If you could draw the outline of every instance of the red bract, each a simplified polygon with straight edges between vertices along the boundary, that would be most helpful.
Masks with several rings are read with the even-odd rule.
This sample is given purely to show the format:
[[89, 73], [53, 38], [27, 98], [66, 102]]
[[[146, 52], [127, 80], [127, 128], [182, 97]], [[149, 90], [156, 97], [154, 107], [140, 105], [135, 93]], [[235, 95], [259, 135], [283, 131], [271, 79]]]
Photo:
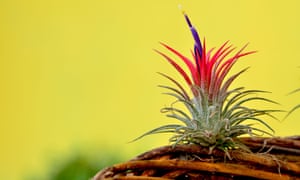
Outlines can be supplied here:
[[195, 40], [194, 52], [192, 52], [193, 60], [190, 59], [180, 53], [176, 50], [169, 46], [163, 43], [161, 43], [163, 46], [173, 53], [180, 59], [183, 61], [190, 71], [189, 74], [182, 69], [174, 60], [162, 52], [156, 51], [160, 54], [171, 64], [172, 64], [177, 71], [181, 74], [187, 83], [191, 88], [195, 96], [199, 95], [195, 88], [199, 89], [208, 97], [210, 101], [219, 97], [223, 94], [226, 93], [227, 89], [232, 82], [240, 73], [233, 76], [224, 82], [226, 76], [236, 61], [241, 57], [250, 54], [254, 53], [256, 51], [243, 52], [247, 45], [246, 45], [236, 53], [229, 57], [235, 49], [230, 45], [228, 45], [228, 41], [215, 51], [213, 48], [206, 52], [206, 45], [204, 40], [203, 48], [195, 28], [191, 25], [190, 21], [186, 14], [185, 17], [192, 32], [193, 36]]

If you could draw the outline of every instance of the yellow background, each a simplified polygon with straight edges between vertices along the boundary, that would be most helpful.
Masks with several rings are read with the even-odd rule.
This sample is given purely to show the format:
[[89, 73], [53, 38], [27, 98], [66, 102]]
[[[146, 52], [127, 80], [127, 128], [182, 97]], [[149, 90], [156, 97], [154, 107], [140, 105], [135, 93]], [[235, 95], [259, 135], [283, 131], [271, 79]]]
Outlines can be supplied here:
[[[160, 0], [145, 1], [135, 0], [120, 1], [88, 0], [54, 0], [50, 1], [36, 0], [0, 0], [0, 144], [0, 179], [21, 179], [30, 172], [36, 171], [42, 174], [47, 166], [47, 161], [53, 157], [63, 157], [75, 151], [97, 154], [97, 150], [109, 147], [124, 153], [129, 157], [153, 147], [167, 143], [168, 136], [152, 136], [131, 144], [126, 143], [142, 133], [155, 127], [170, 122], [158, 111], [162, 107], [170, 103], [171, 99], [160, 94], [164, 91], [155, 86], [168, 82], [155, 73], [159, 71], [178, 77], [175, 71], [151, 49], [165, 50], [157, 42], [164, 42], [188, 55], [193, 45], [193, 41], [184, 19], [177, 7], [180, 3], [188, 13], [193, 23], [197, 28], [202, 38], [206, 38], [208, 47], [218, 46], [227, 40], [239, 47], [249, 42], [248, 50], [259, 50], [257, 54], [246, 57], [237, 64], [234, 71], [251, 65], [249, 71], [242, 75], [235, 85], [244, 86], [250, 89], [261, 89], [274, 92], [268, 98], [279, 101], [282, 105], [273, 107], [287, 110], [300, 103], [299, 94], [287, 95], [290, 91], [300, 87], [300, 59], [299, 46], [300, 42], [299, 1], [294, 0], [278, 1], [263, 1], [259, 0], [243, 1], [234, 0], [220, 1], [208, 1], [192, 0], [188, 1]], [[299, 110], [284, 121], [268, 121], [280, 136], [299, 134]], [[285, 115], [279, 114], [279, 120]]]

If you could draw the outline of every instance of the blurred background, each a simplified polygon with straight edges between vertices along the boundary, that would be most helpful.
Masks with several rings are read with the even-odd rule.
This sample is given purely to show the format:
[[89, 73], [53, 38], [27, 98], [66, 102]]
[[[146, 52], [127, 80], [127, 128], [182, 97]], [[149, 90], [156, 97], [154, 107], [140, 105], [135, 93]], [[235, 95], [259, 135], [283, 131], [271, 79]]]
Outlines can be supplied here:
[[[240, 1], [236, 0], [218, 1], [206, 1], [192, 0], [188, 1], [166, 0], [139, 1], [135, 0], [120, 1], [88, 0], [53, 0], [49, 1], [31, 0], [0, 0], [0, 144], [0, 179], [18, 180], [23, 179], [87, 179], [104, 166], [129, 159], [145, 151], [168, 143], [168, 135], [155, 135], [133, 143], [127, 143], [151, 128], [171, 122], [159, 112], [160, 108], [171, 103], [172, 99], [160, 94], [164, 91], [158, 88], [157, 84], [167, 84], [167, 80], [159, 76], [156, 72], [164, 72], [176, 77], [180, 77], [170, 65], [152, 50], [155, 49], [165, 51], [157, 42], [164, 42], [190, 57], [190, 50], [193, 46], [193, 39], [178, 7], [181, 4], [200, 33], [201, 38], [205, 37], [208, 48], [217, 47], [227, 40], [239, 48], [249, 42], [248, 50], [258, 50], [258, 53], [246, 57], [237, 63], [233, 72], [248, 66], [252, 67], [236, 81], [234, 86], [243, 86], [247, 88], [271, 91], [267, 96], [281, 104], [267, 107], [288, 110], [300, 103], [299, 94], [286, 95], [300, 86], [300, 47], [299, 0], [275, 1], [262, 0]], [[300, 112], [296, 111], [288, 118], [283, 120], [285, 114], [278, 114], [279, 121], [266, 119], [276, 130], [276, 136], [299, 135], [299, 118]], [[257, 106], [266, 107], [265, 103]]]

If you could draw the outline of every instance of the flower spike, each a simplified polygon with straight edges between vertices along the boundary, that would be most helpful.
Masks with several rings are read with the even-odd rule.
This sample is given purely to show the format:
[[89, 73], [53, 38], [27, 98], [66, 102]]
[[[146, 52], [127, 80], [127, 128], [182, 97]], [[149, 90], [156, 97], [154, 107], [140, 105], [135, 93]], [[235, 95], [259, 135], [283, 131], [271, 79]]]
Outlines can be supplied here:
[[195, 42], [194, 49], [195, 52], [193, 52], [197, 55], [198, 53], [200, 60], [202, 56], [202, 46], [199, 35], [197, 31], [193, 25], [192, 24], [187, 14], [183, 11], [183, 14], [190, 29], [190, 31], [191, 31]]

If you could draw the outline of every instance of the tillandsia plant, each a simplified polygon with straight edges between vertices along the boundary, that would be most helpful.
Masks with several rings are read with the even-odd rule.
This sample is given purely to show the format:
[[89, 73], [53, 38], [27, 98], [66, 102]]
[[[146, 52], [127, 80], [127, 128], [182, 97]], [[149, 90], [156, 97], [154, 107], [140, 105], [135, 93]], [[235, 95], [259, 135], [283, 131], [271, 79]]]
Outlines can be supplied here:
[[[170, 76], [163, 73], [159, 73], [173, 83], [174, 87], [163, 85], [159, 86], [168, 90], [167, 94], [176, 98], [176, 101], [171, 106], [162, 108], [162, 111], [167, 117], [174, 118], [182, 123], [170, 124], [161, 126], [150, 131], [137, 138], [137, 140], [147, 135], [159, 133], [174, 133], [170, 141], [175, 146], [178, 144], [195, 144], [209, 148], [211, 152], [214, 148], [218, 148], [226, 152], [230, 149], [242, 148], [249, 151], [249, 149], [240, 142], [238, 137], [243, 135], [258, 136], [263, 134], [272, 135], [275, 131], [264, 121], [263, 117], [268, 116], [275, 118], [272, 114], [275, 110], [259, 109], [248, 107], [247, 103], [254, 101], [263, 101], [273, 103], [277, 103], [269, 99], [257, 96], [257, 93], [266, 93], [266, 91], [256, 90], [247, 90], [243, 87], [229, 89], [233, 81], [244, 72], [248, 69], [246, 68], [227, 78], [229, 72], [238, 59], [244, 56], [255, 53], [255, 51], [244, 52], [247, 45], [234, 53], [235, 48], [226, 41], [220, 48], [207, 50], [205, 39], [202, 44], [197, 31], [191, 22], [187, 14], [183, 12], [183, 14], [191, 32], [194, 40], [194, 48], [192, 52], [192, 59], [190, 59], [168, 45], [162, 43], [160, 44], [173, 54], [186, 65], [188, 72], [174, 60], [163, 52], [155, 51], [163, 56], [180, 74], [184, 79], [188, 86], [182, 85], [175, 79]], [[260, 123], [268, 129], [266, 130], [253, 127], [254, 123]], [[175, 103], [181, 103], [187, 108], [185, 110], [175, 107]], [[188, 89], [183, 87], [190, 87]]]

